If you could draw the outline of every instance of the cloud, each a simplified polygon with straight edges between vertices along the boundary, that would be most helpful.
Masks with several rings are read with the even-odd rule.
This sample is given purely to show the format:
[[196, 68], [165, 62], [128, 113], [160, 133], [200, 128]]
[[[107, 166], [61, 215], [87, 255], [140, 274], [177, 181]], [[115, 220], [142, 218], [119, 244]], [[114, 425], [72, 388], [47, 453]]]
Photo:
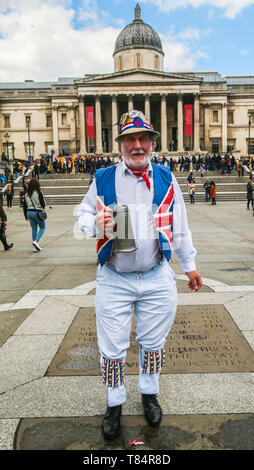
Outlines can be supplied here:
[[254, 4], [254, 0], [177, 0], [177, 2], [174, 0], [140, 0], [140, 2], [145, 3], [152, 3], [158, 6], [161, 11], [168, 12], [180, 8], [185, 8], [191, 6], [195, 8], [204, 7], [211, 7], [218, 8], [223, 10], [225, 16], [233, 20], [237, 15], [241, 13], [243, 9], [249, 6]]
[[249, 50], [243, 49], [240, 51], [241, 55], [245, 55], [244, 56], [248, 55], [248, 51]]
[[165, 55], [165, 60], [164, 64], [165, 66], [165, 70], [170, 72], [177, 71], [188, 71], [196, 69], [197, 64], [200, 59], [208, 59], [209, 55], [205, 52], [201, 50], [195, 49], [195, 51], [189, 46], [184, 43], [168, 39], [163, 41], [163, 48]]
[[165, 70], [170, 72], [175, 71], [189, 71], [195, 69], [200, 59], [207, 60], [209, 56], [206, 51], [200, 48], [199, 43], [202, 39], [210, 34], [211, 30], [206, 30], [202, 31], [197, 28], [188, 28], [185, 30], [181, 31], [176, 34], [172, 25], [171, 28], [166, 35], [160, 34], [162, 42], [163, 50], [165, 55], [164, 60]]
[[80, 6], [84, 8], [74, 12], [71, 0], [46, 0], [42, 2], [38, 0], [1, 0], [0, 13], [0, 81], [23, 81], [28, 78], [37, 81], [50, 81], [62, 76], [82, 77], [86, 73], [108, 73], [113, 71], [113, 60], [112, 55], [116, 38], [121, 29], [109, 25], [106, 12], [101, 15], [94, 0], [85, 1]]

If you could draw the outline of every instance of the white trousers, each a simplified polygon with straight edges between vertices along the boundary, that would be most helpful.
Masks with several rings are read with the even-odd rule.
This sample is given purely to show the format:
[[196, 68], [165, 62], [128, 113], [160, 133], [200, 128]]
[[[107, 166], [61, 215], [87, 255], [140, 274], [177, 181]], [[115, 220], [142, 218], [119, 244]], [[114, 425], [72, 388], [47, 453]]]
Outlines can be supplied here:
[[98, 343], [101, 356], [101, 365], [107, 390], [108, 406], [116, 406], [125, 402], [126, 396], [123, 375], [126, 352], [130, 345], [130, 335], [132, 323], [133, 307], [135, 305], [136, 331], [136, 340], [139, 344], [139, 359], [140, 369], [138, 385], [138, 391], [143, 394], [155, 394], [159, 392], [159, 379], [162, 357], [161, 353], [167, 336], [172, 326], [177, 306], [177, 292], [174, 272], [164, 257], [162, 264], [157, 264], [153, 269], [143, 273], [120, 273], [107, 265], [98, 266], [97, 275], [96, 298], [96, 316]]

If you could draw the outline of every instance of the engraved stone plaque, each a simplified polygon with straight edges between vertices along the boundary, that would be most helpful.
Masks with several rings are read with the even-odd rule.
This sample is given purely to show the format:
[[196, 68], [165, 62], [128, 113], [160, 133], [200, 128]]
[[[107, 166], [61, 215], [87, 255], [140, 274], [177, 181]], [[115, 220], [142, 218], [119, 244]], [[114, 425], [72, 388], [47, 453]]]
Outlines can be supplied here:
[[[223, 305], [178, 306], [174, 323], [165, 343], [165, 364], [161, 373], [205, 373], [228, 372], [254, 372], [254, 353]], [[95, 312], [94, 308], [81, 308], [75, 318], [46, 374], [52, 376], [59, 375], [100, 375], [99, 354], [97, 343]], [[127, 354], [125, 370], [126, 374], [139, 374], [139, 367], [138, 358], [139, 346], [135, 340], [136, 335], [135, 331], [136, 325], [134, 316], [129, 347]]]

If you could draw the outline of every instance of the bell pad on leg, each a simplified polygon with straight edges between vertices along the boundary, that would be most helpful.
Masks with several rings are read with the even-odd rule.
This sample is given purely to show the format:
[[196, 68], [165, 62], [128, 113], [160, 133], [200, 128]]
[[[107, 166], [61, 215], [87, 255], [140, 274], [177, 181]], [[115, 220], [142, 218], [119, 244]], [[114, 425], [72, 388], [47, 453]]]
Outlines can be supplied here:
[[162, 368], [165, 362], [165, 352], [164, 348], [156, 351], [145, 351], [144, 356], [144, 360], [143, 373], [150, 374], [155, 374], [159, 372]]
[[124, 364], [122, 360], [112, 360], [104, 358], [103, 359], [102, 369], [103, 373], [103, 383], [108, 387], [118, 387], [125, 384], [124, 373]]

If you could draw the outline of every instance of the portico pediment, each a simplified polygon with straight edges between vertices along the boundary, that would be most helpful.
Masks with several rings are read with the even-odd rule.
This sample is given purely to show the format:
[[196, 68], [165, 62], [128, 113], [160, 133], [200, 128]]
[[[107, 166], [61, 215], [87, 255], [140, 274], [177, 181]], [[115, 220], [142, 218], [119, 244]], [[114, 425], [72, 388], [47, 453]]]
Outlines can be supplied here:
[[75, 84], [79, 87], [85, 87], [106, 85], [127, 83], [131, 84], [140, 83], [144, 82], [153, 84], [158, 83], [165, 85], [165, 84], [184, 85], [184, 84], [189, 85], [198, 85], [202, 83], [202, 79], [192, 74], [185, 73], [179, 74], [163, 72], [156, 72], [148, 70], [133, 69], [133, 70], [109, 74], [88, 76], [83, 79], [75, 81]]

